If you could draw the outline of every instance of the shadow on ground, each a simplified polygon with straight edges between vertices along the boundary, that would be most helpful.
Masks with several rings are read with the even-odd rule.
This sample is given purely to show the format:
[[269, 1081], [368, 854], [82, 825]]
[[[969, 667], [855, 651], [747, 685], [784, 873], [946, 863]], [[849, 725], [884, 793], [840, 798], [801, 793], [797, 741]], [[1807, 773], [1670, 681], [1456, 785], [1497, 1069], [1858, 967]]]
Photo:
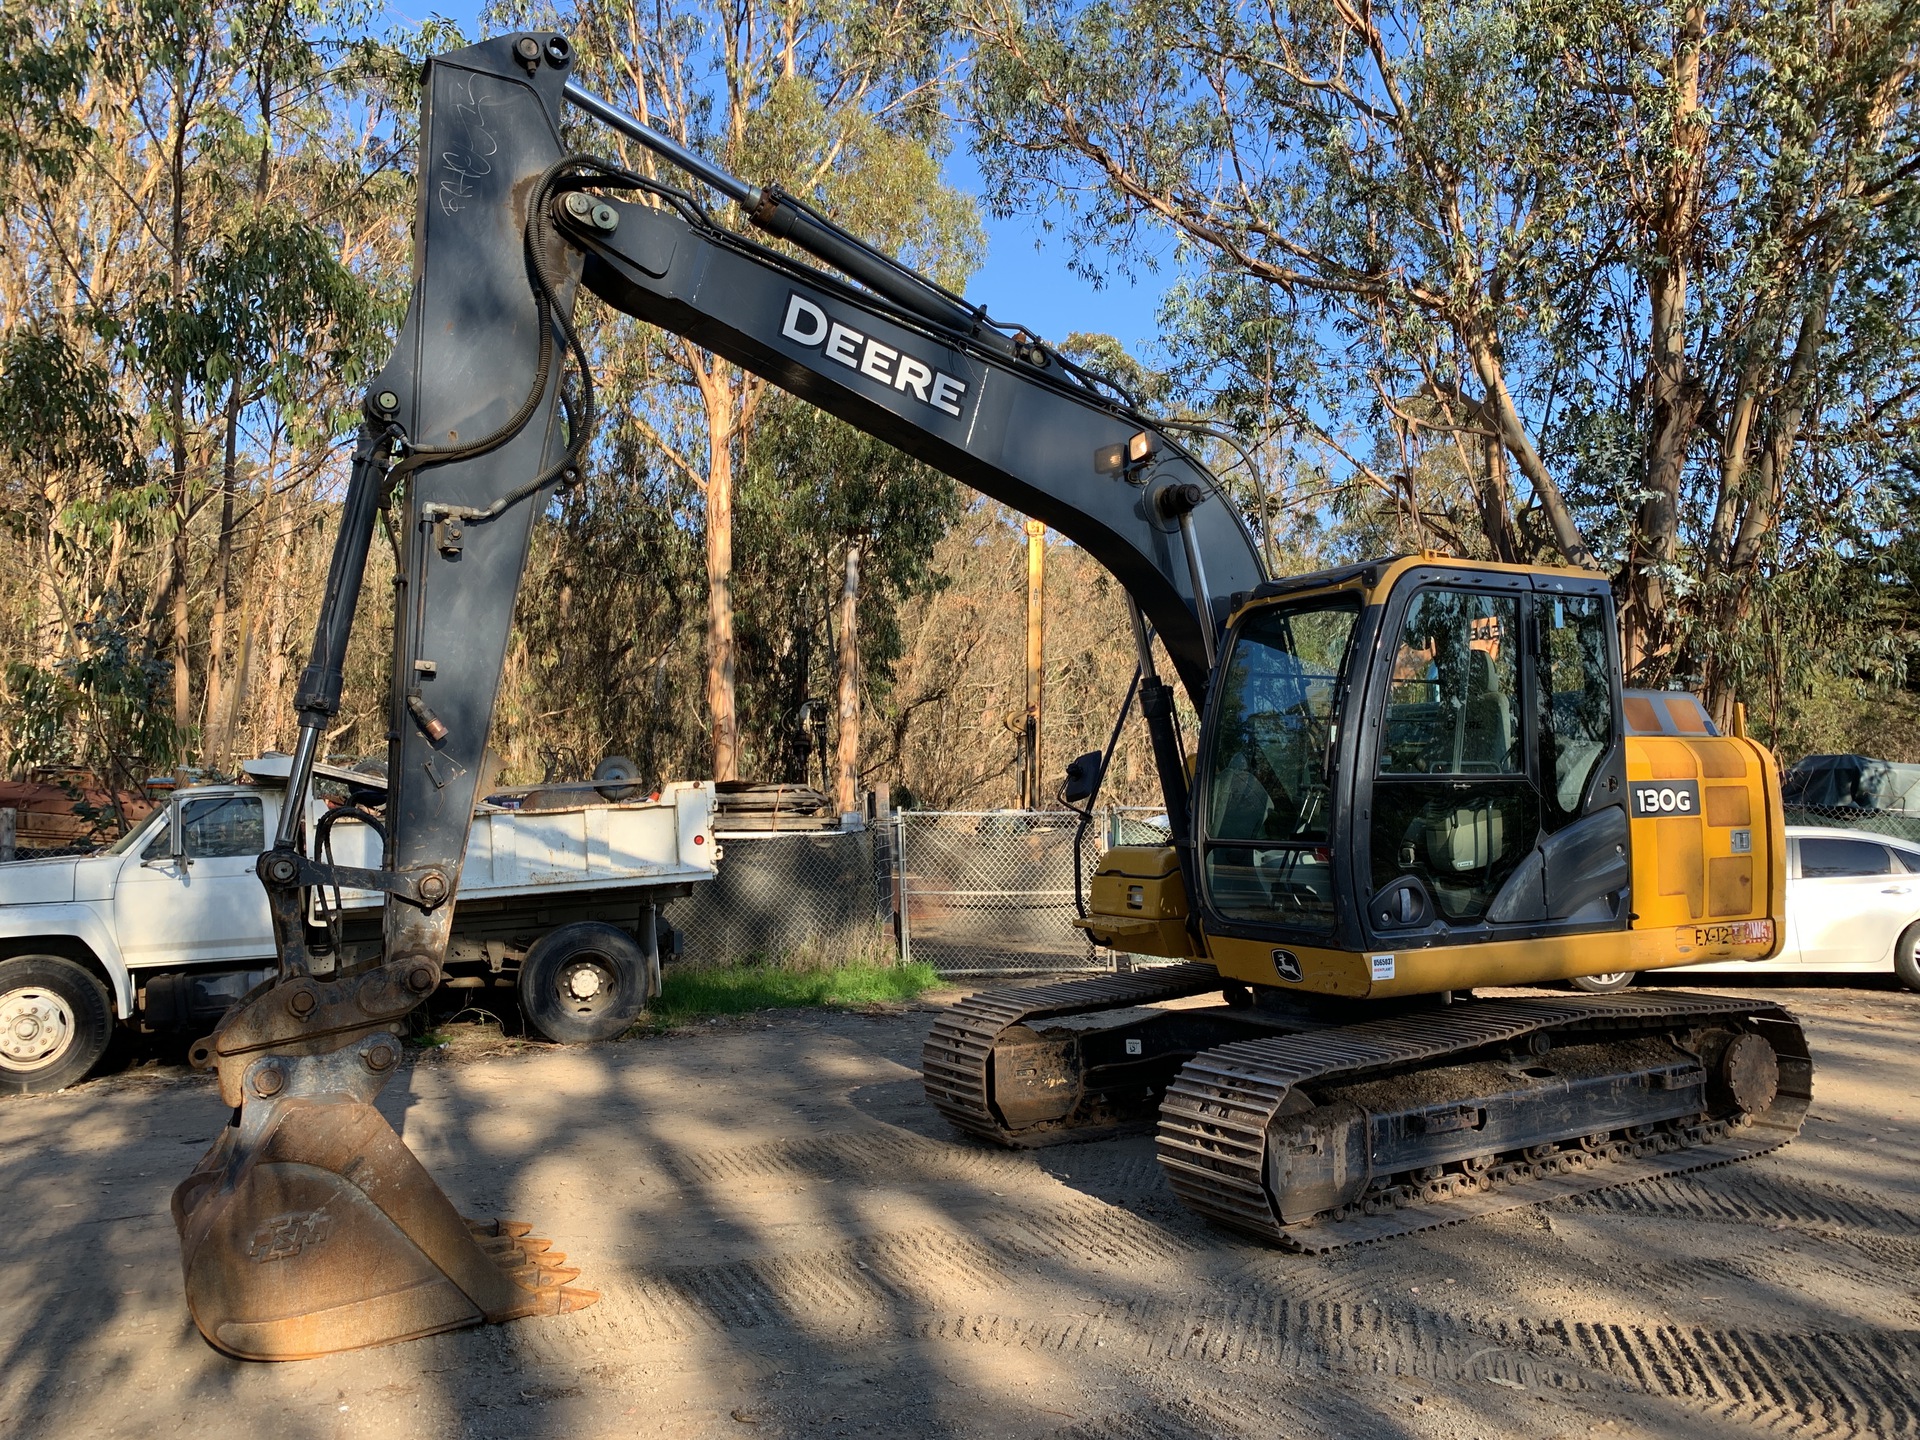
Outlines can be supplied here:
[[921, 1102], [916, 1066], [928, 1014], [770, 1014], [591, 1049], [421, 1060], [391, 1085], [382, 1107], [462, 1209], [533, 1221], [606, 1297], [589, 1311], [287, 1366], [240, 1365], [210, 1351], [186, 1320], [166, 1197], [226, 1117], [208, 1080], [144, 1062], [64, 1095], [0, 1103], [0, 1179], [15, 1222], [0, 1237], [0, 1433], [351, 1436], [849, 1435], [1133, 1437], [1574, 1435], [1911, 1434], [1920, 1358], [1920, 1061], [1911, 1042], [1920, 995], [1826, 986], [1786, 997], [1805, 1011], [1821, 1065], [1813, 1118], [1795, 1146], [1747, 1165], [1501, 1216], [1320, 1258], [1279, 1254], [1202, 1225], [1172, 1201], [1144, 1135], [1014, 1154], [958, 1141]]

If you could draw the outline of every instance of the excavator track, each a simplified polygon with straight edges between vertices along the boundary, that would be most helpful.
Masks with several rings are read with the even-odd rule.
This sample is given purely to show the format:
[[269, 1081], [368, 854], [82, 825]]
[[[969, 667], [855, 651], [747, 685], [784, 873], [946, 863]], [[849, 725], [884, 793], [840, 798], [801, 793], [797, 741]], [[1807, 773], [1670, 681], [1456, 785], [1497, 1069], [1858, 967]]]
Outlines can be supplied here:
[[1006, 1032], [1027, 1022], [1143, 1005], [1200, 994], [1221, 987], [1221, 978], [1211, 965], [1193, 962], [1119, 975], [1040, 986], [982, 992], [953, 1007], [934, 1024], [922, 1050], [925, 1092], [936, 1109], [960, 1130], [994, 1143], [1014, 1148], [1029, 1148], [1085, 1138], [1116, 1126], [1067, 1122], [1016, 1128], [1008, 1125], [992, 1102], [994, 1049]]
[[[1783, 1145], [1798, 1133], [1810, 1100], [1812, 1067], [1802, 1030], [1779, 1006], [1681, 993], [1568, 1000], [1548, 997], [1472, 1002], [1437, 1011], [1219, 1046], [1196, 1056], [1181, 1069], [1162, 1102], [1156, 1144], [1161, 1165], [1182, 1202], [1209, 1219], [1284, 1248], [1319, 1253], [1628, 1183], [1745, 1160]], [[1288, 1131], [1288, 1119], [1316, 1110], [1309, 1097], [1395, 1073], [1408, 1083], [1442, 1065], [1504, 1049], [1546, 1057], [1555, 1039], [1594, 1039], [1704, 1026], [1758, 1037], [1772, 1048], [1778, 1086], [1751, 1112], [1723, 1103], [1718, 1114], [1705, 1113], [1585, 1135], [1572, 1145], [1546, 1143], [1373, 1178], [1365, 1191], [1313, 1215], [1286, 1219], [1274, 1178], [1288, 1159], [1275, 1148], [1318, 1144], [1306, 1130]]]

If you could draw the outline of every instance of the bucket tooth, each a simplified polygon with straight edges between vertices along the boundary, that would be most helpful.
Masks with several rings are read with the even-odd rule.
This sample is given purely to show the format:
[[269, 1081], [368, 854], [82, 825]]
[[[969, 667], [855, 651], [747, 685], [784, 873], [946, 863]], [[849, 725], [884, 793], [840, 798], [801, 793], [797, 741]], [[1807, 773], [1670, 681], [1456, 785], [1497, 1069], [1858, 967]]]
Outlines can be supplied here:
[[533, 1228], [532, 1223], [502, 1219], [480, 1220], [468, 1218], [465, 1222], [475, 1235], [513, 1239], [530, 1235]]
[[489, 1222], [506, 1241], [499, 1255], [481, 1238], [486, 1230], [465, 1220], [375, 1108], [348, 1095], [321, 1095], [249, 1100], [240, 1127], [228, 1127], [173, 1196], [173, 1213], [181, 1239], [188, 1302], [196, 1323], [211, 1345], [243, 1359], [295, 1360], [404, 1340], [473, 1325], [570, 1312], [592, 1304], [598, 1293], [569, 1286], [530, 1261], [551, 1248], [518, 1222]]

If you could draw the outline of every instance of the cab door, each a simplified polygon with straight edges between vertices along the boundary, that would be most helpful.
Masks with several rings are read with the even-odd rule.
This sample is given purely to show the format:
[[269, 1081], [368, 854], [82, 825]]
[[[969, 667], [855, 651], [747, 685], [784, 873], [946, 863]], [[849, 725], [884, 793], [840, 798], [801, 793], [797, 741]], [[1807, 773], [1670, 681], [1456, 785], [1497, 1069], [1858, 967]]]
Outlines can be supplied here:
[[271, 957], [275, 953], [267, 895], [254, 870], [258, 856], [266, 847], [266, 820], [263, 798], [257, 794], [185, 795], [174, 800], [169, 824], [160, 827], [141, 853], [127, 855], [116, 881], [113, 900], [115, 928], [126, 963], [133, 968]]
[[1345, 834], [1346, 810], [1341, 798], [1344, 708], [1351, 657], [1365, 649], [1363, 594], [1352, 587], [1257, 608], [1237, 623], [1212, 687], [1196, 792], [1198, 866], [1210, 932], [1325, 945], [1348, 918], [1341, 897], [1345, 879], [1336, 859]]
[[1393, 587], [1368, 689], [1367, 730], [1357, 787], [1356, 866], [1372, 944], [1443, 944], [1621, 927], [1627, 925], [1628, 839], [1612, 605], [1603, 581], [1531, 572], [1432, 566], [1404, 571]]

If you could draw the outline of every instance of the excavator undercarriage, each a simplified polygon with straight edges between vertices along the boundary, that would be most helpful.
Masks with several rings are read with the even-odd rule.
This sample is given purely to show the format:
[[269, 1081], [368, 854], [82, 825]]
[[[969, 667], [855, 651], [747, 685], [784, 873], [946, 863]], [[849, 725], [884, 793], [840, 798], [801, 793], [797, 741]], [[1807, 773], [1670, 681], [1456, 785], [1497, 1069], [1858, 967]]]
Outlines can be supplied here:
[[[1179, 1199], [1204, 1217], [1287, 1249], [1322, 1252], [1615, 1185], [1747, 1159], [1790, 1141], [1800, 1128], [1811, 1094], [1812, 1065], [1801, 1029], [1780, 1006], [1671, 992], [1612, 997], [1426, 998], [1391, 1012], [1291, 995], [1252, 995], [1252, 1003], [1166, 1006], [1223, 988], [1213, 967], [1191, 962], [1121, 976], [976, 995], [936, 1021], [922, 1054], [928, 1098], [961, 1131], [996, 1144], [1025, 1149], [1154, 1128], [1159, 1162]], [[1246, 986], [1226, 991], [1244, 1003]]]

